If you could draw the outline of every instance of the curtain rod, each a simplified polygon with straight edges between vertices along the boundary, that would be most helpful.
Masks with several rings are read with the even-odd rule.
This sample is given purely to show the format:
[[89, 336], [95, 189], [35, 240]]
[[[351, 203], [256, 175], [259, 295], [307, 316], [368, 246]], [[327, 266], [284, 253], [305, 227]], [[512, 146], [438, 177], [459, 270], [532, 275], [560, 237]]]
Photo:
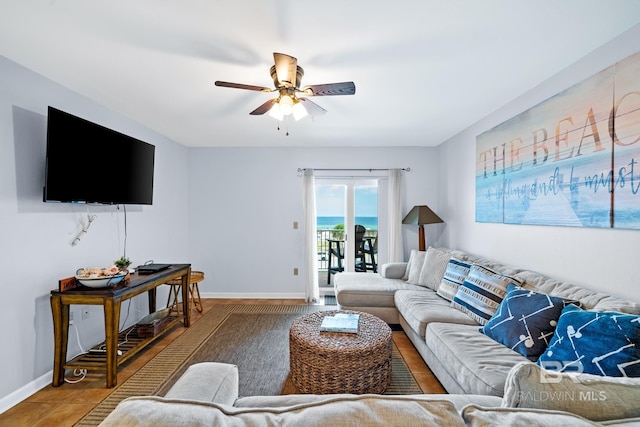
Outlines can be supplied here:
[[[392, 169], [386, 168], [344, 168], [334, 169], [312, 168], [298, 168], [297, 170], [299, 174], [300, 173], [308, 169], [312, 169], [315, 171], [370, 171], [368, 172], [375, 171], [388, 171]], [[402, 171], [410, 172], [411, 169], [408, 167], [406, 168], [401, 168]]]

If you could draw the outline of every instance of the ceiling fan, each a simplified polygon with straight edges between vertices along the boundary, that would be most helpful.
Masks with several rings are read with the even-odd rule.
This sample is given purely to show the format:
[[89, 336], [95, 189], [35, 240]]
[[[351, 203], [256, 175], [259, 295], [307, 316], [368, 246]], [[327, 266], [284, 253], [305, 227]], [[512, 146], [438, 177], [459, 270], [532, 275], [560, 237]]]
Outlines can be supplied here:
[[270, 69], [270, 73], [276, 88], [271, 88], [251, 85], [219, 81], [214, 82], [217, 86], [265, 92], [278, 92], [278, 97], [267, 101], [251, 112], [250, 115], [263, 115], [269, 111], [269, 115], [281, 121], [284, 117], [292, 115], [297, 120], [309, 115], [313, 118], [326, 113], [325, 109], [306, 98], [297, 96], [299, 94], [310, 96], [320, 96], [351, 95], [355, 94], [355, 83], [347, 82], [311, 85], [300, 88], [301, 80], [305, 72], [297, 63], [297, 59], [289, 55], [274, 52], [274, 64]]

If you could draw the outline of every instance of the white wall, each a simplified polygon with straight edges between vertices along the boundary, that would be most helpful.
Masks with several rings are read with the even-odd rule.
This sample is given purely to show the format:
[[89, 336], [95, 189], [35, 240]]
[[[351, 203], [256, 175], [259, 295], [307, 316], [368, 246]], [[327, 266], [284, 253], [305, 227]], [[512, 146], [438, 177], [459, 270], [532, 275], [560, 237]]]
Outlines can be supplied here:
[[[405, 213], [415, 204], [429, 204], [437, 213], [437, 177], [438, 165], [435, 148], [398, 147], [390, 148], [202, 148], [189, 150], [189, 218], [191, 263], [193, 268], [205, 271], [205, 279], [200, 286], [201, 291], [211, 296], [228, 297], [304, 297], [303, 247], [304, 229], [293, 230], [293, 221], [303, 222], [302, 199], [302, 179], [297, 172], [297, 168], [411, 168], [410, 172], [404, 174], [406, 189], [403, 209]], [[407, 225], [404, 229], [406, 252], [417, 247], [417, 230]], [[427, 228], [428, 243], [438, 244], [440, 224]], [[292, 275], [295, 267], [301, 269], [298, 276]]]
[[[127, 206], [127, 256], [136, 264], [150, 259], [180, 263], [188, 262], [187, 205], [187, 149], [0, 56], [0, 190], [0, 268], [2, 275], [0, 306], [0, 340], [3, 346], [0, 357], [0, 412], [37, 387], [50, 384], [53, 359], [53, 333], [49, 294], [57, 285], [59, 279], [72, 276], [80, 266], [107, 266], [122, 254], [124, 243], [124, 214], [113, 207], [104, 207], [42, 203], [45, 161], [47, 105], [53, 106], [156, 145], [156, 167], [154, 201], [152, 206]], [[101, 308], [96, 306], [90, 308], [89, 319], [82, 321], [79, 313], [80, 307], [72, 306], [83, 348], [98, 344], [104, 338]], [[76, 247], [70, 244], [79, 225], [80, 217], [88, 212], [98, 216]], [[127, 325], [146, 315], [146, 296], [138, 296], [133, 304]], [[74, 329], [70, 328], [69, 353], [70, 357], [79, 351]], [[102, 158], [95, 166], [104, 170], [106, 180], [109, 176], [109, 164]], [[128, 304], [124, 303], [121, 318], [123, 322]]]
[[475, 150], [476, 136], [484, 132], [640, 50], [640, 26], [636, 26], [616, 39], [590, 54], [583, 59], [449, 140], [439, 147], [443, 166], [440, 172], [439, 181], [443, 186], [439, 196], [441, 215], [447, 222], [445, 241], [448, 245], [543, 273], [597, 290], [639, 301], [640, 277], [637, 272], [638, 247], [640, 243], [640, 231], [628, 230], [475, 223]]

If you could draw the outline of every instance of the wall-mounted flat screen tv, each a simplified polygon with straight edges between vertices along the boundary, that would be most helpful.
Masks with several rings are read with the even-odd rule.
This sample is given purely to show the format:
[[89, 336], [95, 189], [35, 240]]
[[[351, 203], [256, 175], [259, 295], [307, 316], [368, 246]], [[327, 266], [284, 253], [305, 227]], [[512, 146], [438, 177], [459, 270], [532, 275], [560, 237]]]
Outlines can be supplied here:
[[153, 197], [154, 167], [155, 146], [113, 130], [49, 106], [48, 110], [46, 164], [44, 194], [44, 202], [151, 205]]

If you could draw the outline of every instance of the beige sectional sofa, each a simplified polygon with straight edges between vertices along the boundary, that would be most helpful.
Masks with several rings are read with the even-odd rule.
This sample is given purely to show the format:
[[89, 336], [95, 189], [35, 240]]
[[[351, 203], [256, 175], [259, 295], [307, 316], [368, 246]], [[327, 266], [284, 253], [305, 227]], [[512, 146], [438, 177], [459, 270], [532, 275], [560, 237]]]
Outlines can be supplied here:
[[[571, 360], [559, 370], [548, 370], [532, 361], [536, 358], [549, 358], [563, 349], [548, 326], [571, 333], [564, 341], [576, 344], [578, 338], [590, 336], [590, 325], [606, 320], [623, 330], [630, 327], [631, 341], [623, 343], [613, 355], [631, 356], [631, 362], [613, 365], [622, 369], [639, 368], [640, 304], [596, 292], [535, 273], [470, 254], [445, 248], [430, 248], [423, 252], [413, 251], [408, 263], [395, 263], [382, 266], [380, 274], [338, 273], [335, 282], [338, 303], [344, 308], [372, 313], [390, 323], [400, 325], [449, 394], [396, 396], [336, 394], [330, 395], [299, 395], [238, 397], [238, 371], [234, 365], [211, 362], [192, 365], [165, 396], [141, 396], [126, 399], [103, 421], [102, 426], [362, 426], [486, 426], [501, 425], [554, 426], [588, 426], [601, 425], [640, 426], [640, 380], [637, 369], [630, 377], [581, 373], [571, 369]], [[493, 301], [491, 293], [475, 300], [469, 292], [476, 285], [481, 287], [492, 280], [500, 284], [503, 294], [500, 302]], [[566, 317], [596, 315], [594, 320], [581, 325], [562, 323]], [[534, 330], [541, 318], [543, 334], [521, 334], [519, 322]], [[513, 345], [504, 343], [495, 331], [507, 331], [506, 338], [518, 341]], [[517, 307], [531, 308], [533, 313], [513, 315]], [[617, 330], [596, 337], [613, 340]], [[542, 316], [538, 313], [553, 313], [558, 319]], [[604, 358], [593, 358], [599, 367]], [[540, 302], [549, 304], [538, 310]]]
[[476, 394], [502, 396], [507, 375], [512, 367], [530, 359], [480, 332], [481, 323], [442, 296], [452, 297], [450, 286], [445, 277], [451, 259], [462, 261], [468, 265], [485, 267], [491, 271], [513, 278], [514, 283], [526, 289], [578, 302], [586, 309], [640, 314], [640, 304], [602, 293], [594, 292], [576, 285], [556, 280], [535, 272], [504, 264], [479, 256], [456, 250], [429, 247], [427, 251], [412, 251], [409, 262], [388, 264], [380, 268], [380, 274], [340, 273], [335, 276], [335, 287], [338, 304], [344, 309], [357, 310], [374, 314], [391, 324], [400, 324], [429, 367], [449, 393]]
[[[235, 365], [211, 362], [204, 362], [190, 367], [164, 397], [154, 396], [141, 396], [124, 399], [99, 426], [107, 427], [243, 426], [261, 427], [266, 426], [359, 426], [488, 426], [497, 425], [556, 426], [595, 426], [599, 425], [640, 426], [640, 409], [637, 404], [640, 398], [639, 380], [621, 380], [601, 381], [586, 375], [570, 377], [567, 373], [556, 381], [545, 384], [539, 383], [540, 369], [531, 362], [515, 365], [509, 377], [507, 392], [503, 399], [494, 396], [472, 395], [417, 395], [395, 396], [336, 394], [332, 395], [299, 395], [238, 397], [238, 371]], [[606, 400], [594, 401], [582, 401], [571, 396], [592, 396], [596, 392], [605, 394]], [[527, 396], [537, 396], [562, 395], [565, 399], [527, 399]]]

